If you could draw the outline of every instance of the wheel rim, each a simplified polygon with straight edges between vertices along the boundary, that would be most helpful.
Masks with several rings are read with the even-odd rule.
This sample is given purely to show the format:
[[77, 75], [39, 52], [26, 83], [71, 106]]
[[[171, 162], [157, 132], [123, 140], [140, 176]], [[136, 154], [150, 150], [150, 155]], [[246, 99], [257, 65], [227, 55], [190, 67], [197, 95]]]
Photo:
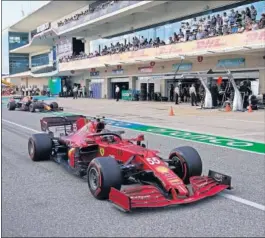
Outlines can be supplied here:
[[30, 157], [33, 158], [35, 150], [35, 148], [34, 144], [32, 140], [29, 141], [28, 149]]
[[182, 179], [184, 179], [185, 173], [185, 169], [182, 162], [178, 156], [176, 155], [175, 155], [171, 158], [175, 163], [174, 162], [175, 167], [174, 172]]
[[95, 191], [99, 186], [99, 175], [98, 171], [94, 168], [91, 168], [89, 172], [89, 184], [91, 189]]

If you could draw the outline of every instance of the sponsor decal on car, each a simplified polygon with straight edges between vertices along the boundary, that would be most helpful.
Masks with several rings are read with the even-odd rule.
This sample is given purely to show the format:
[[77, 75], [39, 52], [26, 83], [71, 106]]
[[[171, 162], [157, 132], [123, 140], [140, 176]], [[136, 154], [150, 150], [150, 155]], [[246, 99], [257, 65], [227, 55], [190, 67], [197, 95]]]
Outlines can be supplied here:
[[157, 169], [156, 170], [161, 173], [167, 173], [169, 170], [170, 169], [165, 166], [159, 166], [155, 168]]

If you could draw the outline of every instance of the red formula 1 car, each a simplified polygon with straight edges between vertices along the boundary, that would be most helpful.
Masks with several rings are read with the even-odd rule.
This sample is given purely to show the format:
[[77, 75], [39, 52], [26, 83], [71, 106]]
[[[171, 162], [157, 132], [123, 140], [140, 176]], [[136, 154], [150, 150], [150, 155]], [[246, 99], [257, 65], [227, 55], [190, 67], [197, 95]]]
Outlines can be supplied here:
[[[88, 187], [95, 198], [100, 199], [108, 199], [118, 207], [125, 211], [130, 211], [135, 208], [152, 207], [163, 207], [173, 205], [191, 203], [216, 194], [226, 189], [231, 189], [231, 177], [220, 173], [215, 172], [210, 170], [208, 176], [202, 176], [202, 162], [198, 153], [194, 148], [187, 146], [175, 148], [170, 152], [168, 158], [162, 159], [159, 155], [159, 151], [154, 150], [147, 148], [142, 142], [144, 139], [144, 135], [140, 135], [136, 138], [130, 139], [123, 139], [120, 132], [106, 131], [104, 122], [98, 118], [87, 122], [84, 116], [70, 116], [68, 117], [50, 117], [41, 119], [41, 127], [43, 131], [48, 131], [48, 133], [34, 134], [29, 140], [28, 148], [31, 159], [35, 161], [46, 160], [52, 158], [56, 161], [61, 163], [63, 161], [71, 168], [79, 172], [81, 176], [87, 175]], [[53, 126], [60, 127], [65, 132], [56, 138], [49, 128]]]

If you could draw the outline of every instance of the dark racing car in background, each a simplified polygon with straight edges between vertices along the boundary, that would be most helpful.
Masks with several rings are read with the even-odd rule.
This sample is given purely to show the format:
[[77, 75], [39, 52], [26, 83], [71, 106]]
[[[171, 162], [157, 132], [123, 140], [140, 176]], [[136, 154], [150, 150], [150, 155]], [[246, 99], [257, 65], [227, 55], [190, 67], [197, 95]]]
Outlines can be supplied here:
[[[64, 117], [48, 117], [41, 119], [41, 130], [47, 133], [40, 133], [34, 134], [29, 138], [28, 145], [28, 150], [30, 158], [34, 161], [40, 161], [52, 159], [58, 163], [66, 165], [70, 170], [75, 171], [82, 177], [87, 175], [88, 187], [93, 196], [98, 199], [108, 199], [118, 207], [125, 211], [130, 211], [135, 208], [152, 207], [162, 207], [174, 205], [192, 203], [197, 201], [217, 194], [226, 189], [231, 189], [231, 177], [220, 173], [209, 170], [208, 176], [202, 175], [202, 161], [200, 156], [196, 150], [189, 146], [176, 147], [172, 149], [167, 158], [161, 158], [158, 151], [147, 148], [143, 143], [144, 135], [140, 134], [136, 138], [126, 139], [120, 136], [125, 132], [118, 132], [106, 130], [104, 122], [98, 118], [89, 121], [83, 116], [66, 116]], [[54, 135], [57, 130], [62, 131], [58, 137]], [[49, 130], [53, 127], [55, 128], [55, 132]], [[124, 189], [123, 185], [128, 185]]]
[[11, 97], [7, 105], [8, 110], [12, 111], [18, 109], [22, 111], [26, 111], [35, 112], [36, 110], [41, 112], [46, 111], [61, 111], [64, 109], [61, 107], [59, 107], [57, 102], [54, 102], [48, 103], [42, 100], [34, 99], [33, 97], [29, 96], [24, 97], [20, 96], [15, 96], [17, 97]]

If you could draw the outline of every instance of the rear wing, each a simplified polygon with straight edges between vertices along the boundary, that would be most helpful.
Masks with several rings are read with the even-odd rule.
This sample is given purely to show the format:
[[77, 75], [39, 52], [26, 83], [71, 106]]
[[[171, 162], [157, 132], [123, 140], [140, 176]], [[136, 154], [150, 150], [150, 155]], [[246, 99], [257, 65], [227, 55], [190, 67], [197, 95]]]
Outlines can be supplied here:
[[72, 115], [74, 116], [70, 116], [52, 117], [45, 117], [40, 120], [41, 128], [42, 131], [46, 131], [49, 130], [50, 127], [69, 126], [73, 126], [73, 124], [81, 118], [86, 118], [85, 116], [81, 115]]

